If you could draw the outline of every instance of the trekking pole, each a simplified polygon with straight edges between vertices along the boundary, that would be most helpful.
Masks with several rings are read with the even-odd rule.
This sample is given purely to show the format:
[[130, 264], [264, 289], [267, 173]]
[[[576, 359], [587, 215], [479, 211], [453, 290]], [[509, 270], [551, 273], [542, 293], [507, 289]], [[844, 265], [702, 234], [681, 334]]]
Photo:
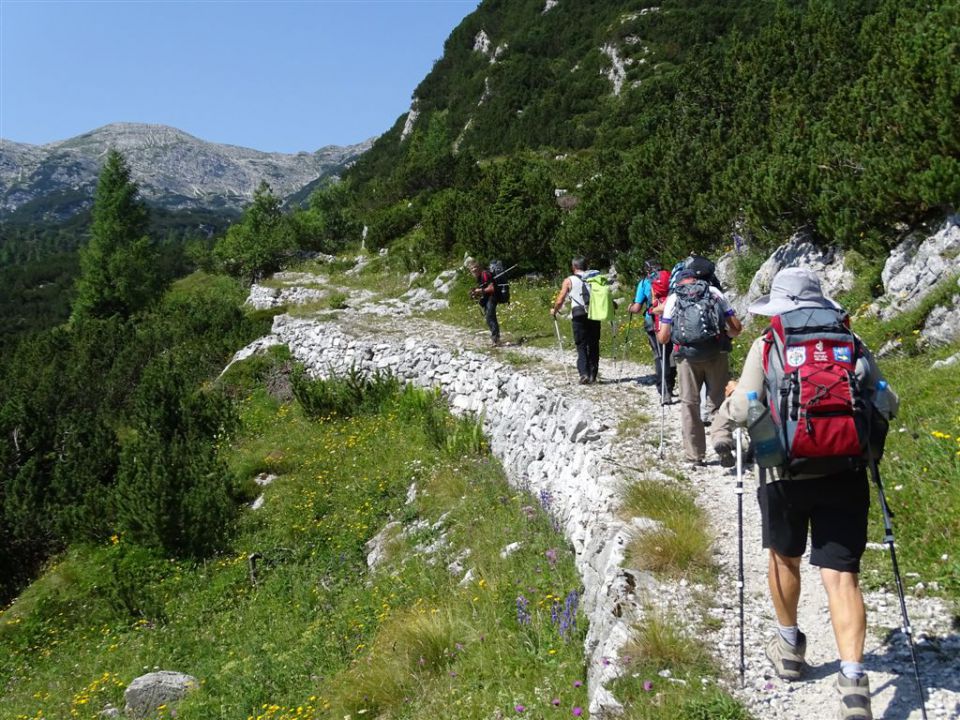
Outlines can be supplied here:
[[611, 352], [613, 359], [614, 364], [616, 364], [617, 352], [616, 354], [617, 344], [617, 323], [611, 318], [610, 323], [612, 336], [611, 345]]
[[744, 631], [744, 585], [743, 524], [743, 473], [741, 428], [737, 427], [735, 432], [736, 446], [736, 470], [737, 480], [736, 485], [738, 525], [738, 579], [737, 583], [739, 595], [739, 669], [741, 688], [745, 687], [745, 654]]
[[515, 264], [510, 267], [497, 274], [492, 277], [492, 280], [495, 280], [506, 274], [517, 267], [519, 264]]
[[563, 350], [561, 336], [558, 323], [554, 315], [553, 320], [557, 337], [559, 350], [561, 358], [561, 362], [563, 365], [565, 378], [568, 383], [569, 381], [569, 375], [567, 367], [565, 363], [563, 363]]
[[626, 327], [624, 339], [622, 347], [621, 362], [619, 363], [618, 374], [618, 385], [622, 380], [622, 370], [626, 360], [630, 330], [632, 325], [632, 321], [628, 308], [628, 318], [626, 323]]
[[666, 389], [666, 361], [665, 346], [659, 343], [659, 356], [661, 364], [661, 408], [660, 431], [660, 439], [658, 453], [658, 458], [663, 459], [664, 449], [664, 435], [665, 415], [666, 399], [665, 401]]
[[877, 488], [880, 505], [883, 516], [885, 533], [884, 542], [889, 548], [893, 571], [897, 588], [903, 624], [902, 630], [907, 639], [913, 665], [915, 678], [920, 700], [920, 707], [923, 720], [927, 720], [924, 691], [920, 675], [918, 662], [906, 606], [904, 590], [896, 556], [895, 543], [892, 526], [892, 514], [888, 506], [876, 458], [871, 458], [870, 463], [871, 473]]

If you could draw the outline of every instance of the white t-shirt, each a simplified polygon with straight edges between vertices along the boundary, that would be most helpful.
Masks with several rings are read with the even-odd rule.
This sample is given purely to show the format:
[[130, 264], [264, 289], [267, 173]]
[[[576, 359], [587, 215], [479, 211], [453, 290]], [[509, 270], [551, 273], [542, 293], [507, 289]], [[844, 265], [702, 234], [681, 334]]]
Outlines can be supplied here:
[[[736, 315], [735, 311], [730, 304], [721, 291], [710, 284], [709, 291], [717, 298], [723, 317], [730, 317]], [[677, 302], [677, 296], [674, 291], [668, 297], [665, 303], [663, 313], [661, 317], [661, 322], [672, 326], [672, 318]]]

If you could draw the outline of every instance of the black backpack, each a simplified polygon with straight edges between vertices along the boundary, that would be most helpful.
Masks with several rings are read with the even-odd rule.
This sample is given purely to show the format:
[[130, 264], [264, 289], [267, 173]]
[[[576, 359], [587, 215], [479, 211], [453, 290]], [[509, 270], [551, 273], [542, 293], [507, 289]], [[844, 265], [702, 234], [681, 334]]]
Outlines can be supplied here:
[[713, 359], [721, 352], [724, 322], [721, 312], [720, 300], [711, 290], [707, 280], [696, 280], [688, 283], [680, 283], [675, 287], [676, 303], [673, 312], [671, 338], [679, 347], [678, 351], [679, 357], [696, 361]]
[[505, 269], [502, 261], [498, 260], [492, 260], [489, 266], [489, 270], [493, 277], [494, 287], [494, 292], [493, 297], [498, 304], [509, 304], [510, 300], [510, 291], [509, 284], [505, 278]]

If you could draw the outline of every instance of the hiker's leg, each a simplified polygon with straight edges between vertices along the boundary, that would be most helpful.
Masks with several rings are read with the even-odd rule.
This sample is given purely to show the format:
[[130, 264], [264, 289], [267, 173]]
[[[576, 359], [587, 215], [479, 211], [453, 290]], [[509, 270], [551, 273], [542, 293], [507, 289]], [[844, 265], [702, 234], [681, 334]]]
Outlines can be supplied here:
[[667, 363], [666, 370], [667, 391], [672, 394], [676, 385], [677, 369], [673, 355], [673, 344], [669, 343], [661, 347], [663, 348], [663, 361]]
[[828, 595], [831, 616], [841, 661], [861, 663], [862, 659], [866, 622], [863, 598], [859, 586], [860, 561], [866, 545], [869, 504], [869, 484], [865, 471], [854, 471], [819, 478], [812, 482], [811, 492], [817, 493], [820, 500], [811, 512], [811, 564], [821, 568], [821, 578]]
[[589, 335], [588, 351], [589, 367], [589, 376], [592, 381], [596, 380], [598, 375], [600, 354], [600, 341], [602, 326], [601, 320], [587, 320]]
[[488, 298], [487, 301], [485, 311], [485, 318], [491, 333], [491, 338], [494, 343], [499, 342], [500, 336], [500, 330], [497, 317], [497, 302], [492, 298]]
[[781, 626], [788, 627], [797, 626], [797, 613], [801, 591], [800, 563], [802, 558], [784, 556], [770, 548], [768, 563], [768, 583], [778, 622]]
[[588, 347], [588, 335], [586, 327], [586, 317], [582, 318], [572, 318], [572, 325], [574, 342], [577, 350], [577, 367], [580, 379], [589, 378]]
[[839, 571], [821, 567], [821, 577], [828, 596], [831, 620], [841, 661], [848, 661], [862, 663], [866, 628], [866, 616], [863, 598], [859, 585], [857, 573]]
[[806, 548], [811, 498], [817, 498], [806, 483], [781, 481], [761, 484], [758, 490], [761, 510], [763, 546], [769, 549], [768, 568], [768, 584], [779, 625], [783, 627], [793, 627], [797, 625], [797, 611], [800, 595], [800, 562]]
[[678, 365], [678, 376], [680, 387], [680, 411], [685, 459], [690, 462], [698, 462], [702, 460], [705, 454], [705, 443], [704, 428], [700, 416], [700, 379], [702, 375], [697, 365], [687, 360], [681, 360]]
[[730, 414], [730, 405], [726, 398], [720, 405], [713, 419], [710, 435], [710, 442], [714, 447], [721, 446], [733, 448], [735, 444], [733, 435], [736, 425]]
[[711, 417], [715, 416], [725, 399], [725, 390], [729, 377], [729, 355], [721, 352], [718, 357], [705, 364], [706, 384], [709, 401], [708, 405]]
[[662, 375], [661, 364], [661, 357], [663, 353], [663, 346], [657, 341], [655, 332], [651, 331], [646, 331], [648, 342], [651, 348], [656, 376], [656, 385], [660, 391], [660, 383]]

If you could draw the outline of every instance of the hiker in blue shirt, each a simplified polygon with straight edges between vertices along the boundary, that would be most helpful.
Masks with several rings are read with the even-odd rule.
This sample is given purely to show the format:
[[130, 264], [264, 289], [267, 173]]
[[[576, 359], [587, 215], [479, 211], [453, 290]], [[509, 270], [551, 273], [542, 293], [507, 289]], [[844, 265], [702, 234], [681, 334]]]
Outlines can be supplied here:
[[[633, 304], [629, 305], [629, 312], [635, 314], [644, 312], [644, 327], [653, 355], [656, 374], [656, 384], [662, 398], [668, 403], [674, 390], [676, 378], [676, 368], [671, 361], [672, 345], [660, 345], [656, 337], [662, 311], [668, 293], [670, 273], [664, 270], [658, 260], [648, 259], [645, 263], [646, 276], [638, 283]], [[663, 362], [666, 362], [666, 394], [661, 386], [661, 381], [664, 376]]]

